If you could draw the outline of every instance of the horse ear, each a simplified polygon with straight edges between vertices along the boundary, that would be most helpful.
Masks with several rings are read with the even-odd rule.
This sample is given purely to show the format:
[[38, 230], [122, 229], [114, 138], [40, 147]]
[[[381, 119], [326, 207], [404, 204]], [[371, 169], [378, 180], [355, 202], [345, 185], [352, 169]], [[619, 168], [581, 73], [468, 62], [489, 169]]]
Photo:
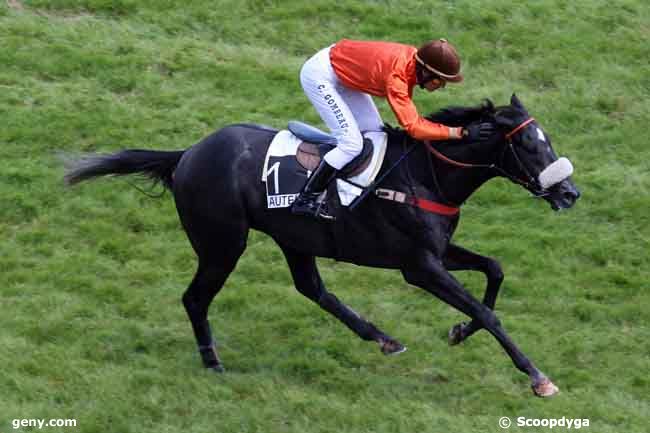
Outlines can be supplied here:
[[482, 103], [482, 109], [487, 112], [492, 113], [495, 111], [495, 107], [493, 103], [489, 98], [485, 98]]
[[511, 97], [511, 105], [515, 107], [519, 108], [523, 110], [525, 109], [523, 105], [514, 92]]

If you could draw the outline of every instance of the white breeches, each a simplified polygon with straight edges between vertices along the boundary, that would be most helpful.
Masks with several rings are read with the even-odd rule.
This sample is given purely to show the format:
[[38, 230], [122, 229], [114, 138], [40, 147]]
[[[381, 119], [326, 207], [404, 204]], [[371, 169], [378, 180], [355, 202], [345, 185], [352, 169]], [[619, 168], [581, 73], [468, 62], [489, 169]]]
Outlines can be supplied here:
[[338, 78], [331, 65], [329, 56], [330, 46], [318, 52], [303, 65], [300, 75], [300, 81], [305, 93], [324, 121], [338, 141], [337, 147], [325, 155], [324, 160], [333, 167], [339, 170], [361, 153], [363, 146], [361, 131], [381, 131], [383, 126], [381, 117], [370, 95], [345, 87]]

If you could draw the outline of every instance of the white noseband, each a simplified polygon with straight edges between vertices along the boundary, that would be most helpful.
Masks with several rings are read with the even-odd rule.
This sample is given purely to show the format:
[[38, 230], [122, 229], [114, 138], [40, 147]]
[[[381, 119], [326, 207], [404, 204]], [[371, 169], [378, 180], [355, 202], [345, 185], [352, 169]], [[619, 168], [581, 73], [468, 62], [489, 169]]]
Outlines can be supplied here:
[[572, 164], [567, 158], [563, 157], [548, 165], [540, 174], [538, 179], [542, 188], [546, 189], [564, 180], [572, 175], [574, 169]]

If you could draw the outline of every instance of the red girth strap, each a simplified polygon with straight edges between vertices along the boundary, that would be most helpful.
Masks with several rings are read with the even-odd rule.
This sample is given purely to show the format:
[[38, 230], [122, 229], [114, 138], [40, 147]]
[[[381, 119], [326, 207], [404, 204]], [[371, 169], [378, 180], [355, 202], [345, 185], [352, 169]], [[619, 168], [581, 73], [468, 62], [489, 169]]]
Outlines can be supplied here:
[[380, 198], [410, 205], [414, 207], [417, 207], [426, 211], [446, 216], [455, 216], [460, 212], [460, 208], [447, 206], [442, 204], [425, 199], [405, 194], [405, 193], [388, 189], [378, 188], [375, 191], [376, 196]]

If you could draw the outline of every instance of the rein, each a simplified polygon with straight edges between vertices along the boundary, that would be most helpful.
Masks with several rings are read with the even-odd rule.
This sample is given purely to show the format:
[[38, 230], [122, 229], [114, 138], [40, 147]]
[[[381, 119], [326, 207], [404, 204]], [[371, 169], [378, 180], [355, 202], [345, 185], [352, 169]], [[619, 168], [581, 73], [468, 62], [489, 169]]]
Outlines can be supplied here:
[[[436, 202], [417, 196], [412, 185], [412, 180], [408, 162], [406, 163], [406, 172], [409, 179], [409, 187], [411, 194], [406, 193], [385, 188], [377, 188], [374, 193], [378, 198], [393, 201], [415, 207], [428, 212], [444, 216], [452, 217], [458, 215], [460, 211], [460, 207], [450, 206]], [[404, 135], [404, 146], [408, 140], [408, 135]], [[418, 145], [414, 141], [412, 148], [404, 156], [410, 153], [413, 147]]]
[[497, 166], [494, 164], [479, 164], [465, 163], [454, 160], [444, 155], [435, 149], [432, 145], [430, 141], [425, 141], [425, 145], [427, 146], [428, 151], [441, 160], [451, 165], [462, 168], [489, 168], [491, 169]]
[[[521, 161], [516, 152], [513, 146], [512, 137], [517, 133], [536, 120], [532, 117], [530, 117], [506, 134], [505, 138], [517, 164], [523, 173], [528, 177], [528, 181], [524, 180], [512, 175], [496, 164], [478, 164], [459, 162], [444, 155], [433, 147], [430, 141], [424, 142], [429, 152], [442, 161], [450, 165], [465, 169], [472, 168], [492, 169], [497, 171], [502, 175], [512, 181], [525, 187], [539, 197], [548, 194], [544, 188], [540, 188], [538, 184]], [[502, 152], [501, 161], [503, 161], [505, 152]]]
[[[378, 179], [364, 189], [363, 193], [355, 199], [352, 202], [348, 207], [352, 212], [369, 194], [373, 194], [378, 198], [404, 204], [424, 210], [433, 213], [445, 216], [456, 216], [461, 210], [457, 207], [449, 206], [419, 197], [414, 194], [410, 194], [385, 188], [378, 188], [378, 185], [414, 151], [418, 146], [417, 142], [413, 142], [410, 148], [406, 149], [399, 159]], [[403, 145], [406, 146], [409, 137], [405, 134]], [[411, 192], [414, 192], [411, 186]]]
[[[394, 170], [414, 149], [415, 144], [405, 151], [395, 164], [390, 167], [384, 175], [367, 187], [364, 192], [351, 203], [350, 210], [354, 210], [363, 200], [368, 195], [372, 193], [379, 198], [409, 205], [433, 213], [446, 216], [456, 216], [460, 211], [460, 207], [449, 206], [409, 194], [384, 188], [378, 188], [378, 186], [388, 174]], [[531, 116], [505, 135], [508, 145], [514, 157], [522, 172], [528, 176], [528, 182], [512, 175], [495, 163], [489, 164], [476, 164], [457, 161], [446, 156], [434, 148], [430, 141], [424, 142], [429, 153], [447, 164], [464, 169], [478, 168], [495, 170], [505, 177], [531, 190], [537, 196], [546, 195], [546, 190], [538, 188], [538, 184], [530, 174], [519, 158], [512, 144], [512, 137], [535, 120]], [[431, 168], [432, 175], [437, 186], [437, 180], [432, 165]], [[505, 153], [505, 148], [500, 158], [502, 163]]]

